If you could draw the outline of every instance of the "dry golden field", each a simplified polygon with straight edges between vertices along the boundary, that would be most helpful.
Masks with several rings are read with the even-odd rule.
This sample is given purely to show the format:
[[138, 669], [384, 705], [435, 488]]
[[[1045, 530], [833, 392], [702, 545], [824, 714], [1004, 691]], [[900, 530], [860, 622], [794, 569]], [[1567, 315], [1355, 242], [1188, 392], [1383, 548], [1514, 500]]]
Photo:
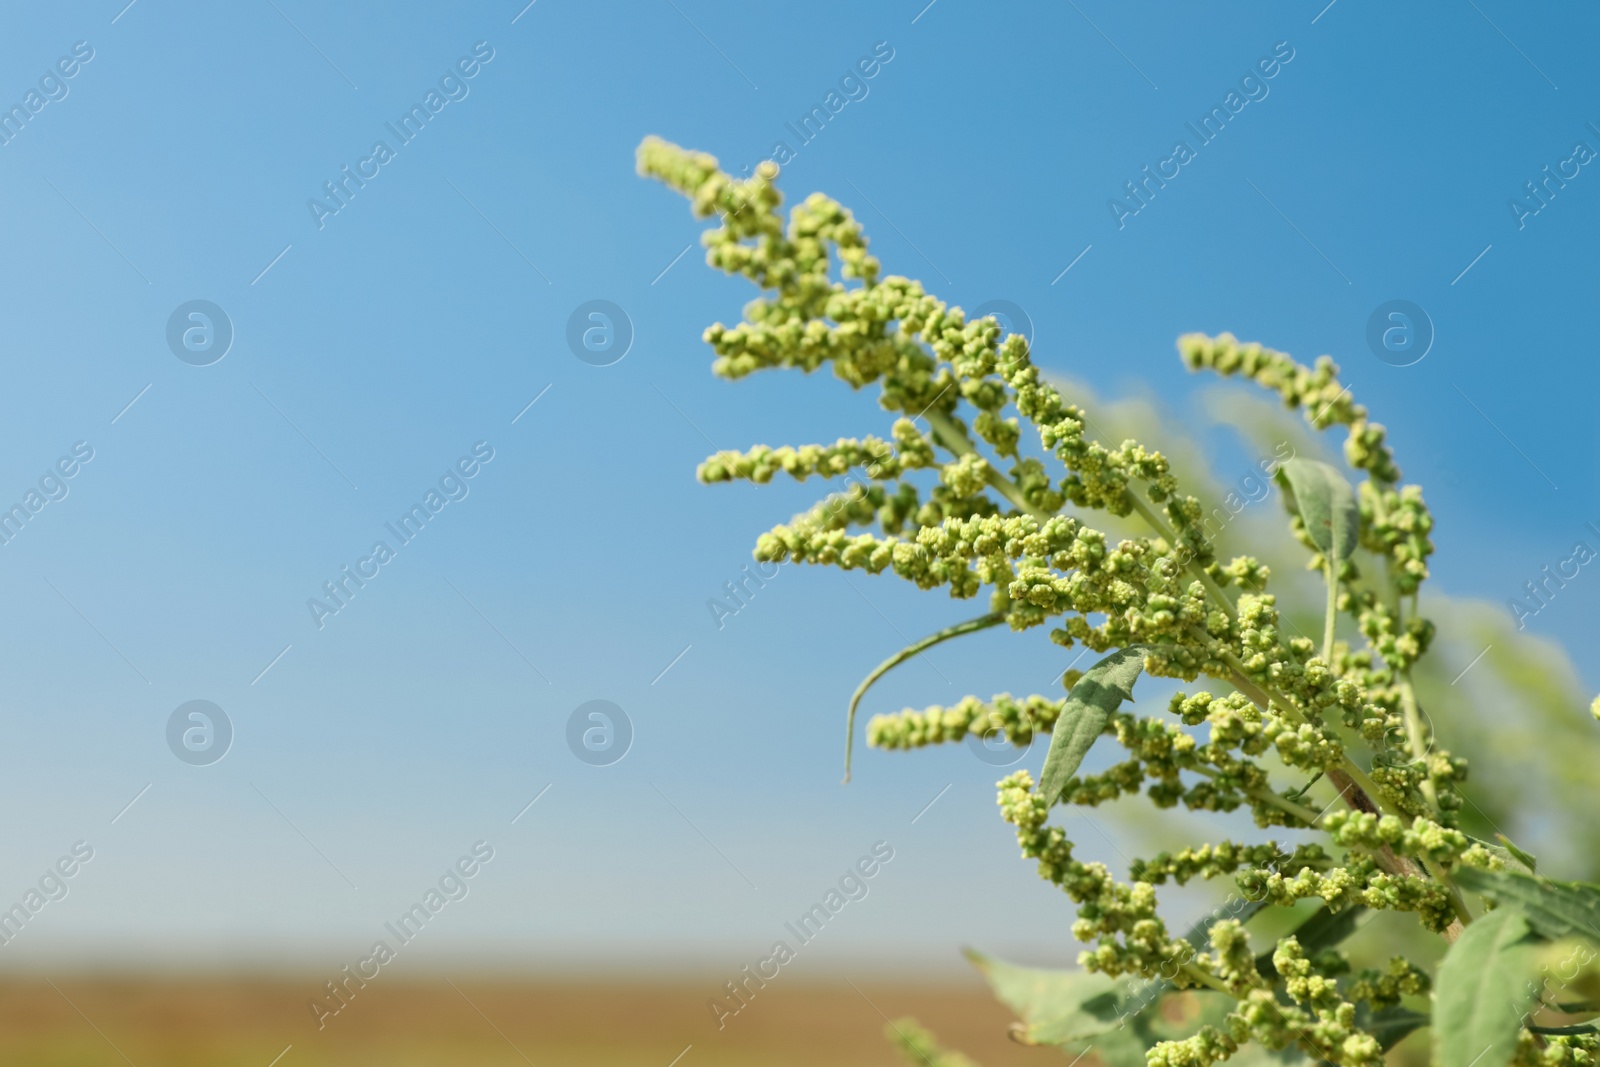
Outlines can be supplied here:
[[556, 1067], [670, 1067], [719, 1067], [738, 1065], [863, 1067], [901, 1062], [882, 1036], [886, 1020], [914, 1014], [950, 1047], [962, 1049], [985, 1067], [1063, 1063], [1059, 1050], [1018, 1047], [1005, 1036], [1011, 1017], [979, 984], [947, 986], [844, 980], [768, 987], [719, 1033], [705, 1005], [708, 983], [531, 980], [448, 975], [372, 983], [319, 1033], [306, 1003], [316, 979], [224, 977], [13, 977], [0, 981], [0, 1064], [54, 1067], [267, 1067], [318, 1067]]

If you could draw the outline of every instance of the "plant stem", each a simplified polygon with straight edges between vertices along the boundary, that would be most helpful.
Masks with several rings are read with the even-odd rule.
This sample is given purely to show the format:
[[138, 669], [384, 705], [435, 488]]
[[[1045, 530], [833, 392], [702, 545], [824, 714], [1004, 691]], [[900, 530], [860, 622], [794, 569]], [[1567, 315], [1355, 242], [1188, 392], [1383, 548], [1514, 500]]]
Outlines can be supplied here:
[[[1129, 489], [1127, 496], [1133, 508], [1175, 552], [1179, 550], [1177, 534], [1169, 528], [1156, 510], [1137, 493]], [[1236, 612], [1236, 606], [1223, 588], [1192, 557], [1184, 565], [1202, 584], [1207, 593], [1230, 615]]]
[[[1378, 812], [1384, 810], [1403, 818], [1405, 814], [1386, 800], [1370, 776], [1345, 753], [1338, 768], [1330, 768], [1326, 774], [1347, 804], [1355, 810]], [[1218, 649], [1218, 657], [1231, 669], [1230, 683], [1265, 711], [1276, 702], [1291, 718], [1306, 724], [1311, 721], [1284, 695], [1250, 680], [1242, 663], [1227, 649]], [[1410, 748], [1416, 761], [1425, 759], [1426, 751], [1414, 689], [1408, 671], [1398, 672]], [[1447, 889], [1458, 921], [1445, 936], [1453, 942], [1463, 926], [1472, 921], [1458, 887], [1439, 864], [1424, 858], [1421, 869]], [[1323, 659], [1331, 671], [1336, 628], [1338, 583], [1331, 561], [1324, 561], [1328, 592], [1324, 624]], [[1178, 547], [1176, 536], [1152, 507], [1131, 489], [1127, 494], [1133, 509], [1176, 551]], [[1236, 615], [1236, 605], [1208, 573], [1191, 559], [1184, 566], [1200, 580], [1206, 590], [1228, 613]], [[1417, 864], [1385, 847], [1376, 859], [1393, 874], [1418, 874]], [[1394, 594], [1397, 623], [1400, 619], [1403, 601], [1393, 577], [1392, 561], [1386, 556], [1386, 574]], [[1425, 796], [1434, 810], [1438, 810], [1436, 793], [1430, 777], [1423, 782]], [[1302, 807], [1274, 794], [1257, 798], [1289, 811], [1283, 804]], [[1191, 628], [1209, 643], [1212, 638], [1197, 627]], [[1318, 825], [1320, 815], [1306, 820], [1311, 825]]]
[[[1409, 667], [1397, 671], [1397, 684], [1400, 691], [1408, 745], [1413, 761], [1424, 762], [1428, 752], [1427, 739], [1423, 730], [1421, 713]], [[1394, 598], [1394, 611], [1397, 629], [1403, 630], [1404, 608], [1404, 599], [1395, 580], [1392, 560], [1386, 556], [1386, 578]], [[1421, 783], [1421, 789], [1432, 810], [1439, 811], [1437, 791], [1431, 775], [1426, 773]]]
[[[1284, 695], [1270, 692], [1248, 681], [1242, 664], [1225, 649], [1220, 654], [1233, 671], [1232, 683], [1266, 711], [1275, 700], [1291, 717], [1301, 722], [1309, 721]], [[936, 440], [942, 447], [956, 455], [976, 454], [977, 449], [971, 440], [949, 415], [935, 408], [924, 412]], [[990, 466], [988, 481], [1019, 508], [1043, 522], [1052, 517], [1029, 503], [1018, 485]], [[1128, 495], [1134, 510], [1176, 550], [1176, 537], [1152, 507], [1131, 490]], [[1220, 585], [1191, 559], [1185, 566], [1197, 577], [1210, 595], [1229, 613], [1235, 613], [1237, 609]], [[1343, 763], [1360, 790], [1367, 794], [1372, 807], [1376, 808], [1378, 793], [1370, 778], [1346, 756]], [[1258, 798], [1281, 807], [1286, 803], [1292, 806], [1283, 809], [1314, 825], [1318, 816], [1306, 817], [1310, 810], [1271, 794], [1277, 800], [1270, 800], [1264, 795]], [[1347, 802], [1359, 807], [1359, 799], [1346, 795]], [[854, 703], [852, 704], [850, 736], [853, 740]], [[1210, 635], [1195, 628], [1209, 643]], [[1330, 593], [1330, 612], [1333, 608], [1334, 595]], [[847, 782], [849, 757], [847, 748]]]
[[1338, 577], [1331, 558], [1325, 558], [1325, 572], [1327, 588], [1327, 599], [1325, 613], [1322, 656], [1330, 671], [1334, 670], [1333, 649], [1337, 617], [1338, 585]]
[[1468, 925], [1473, 921], [1470, 913], [1466, 906], [1459, 889], [1442, 866], [1424, 854], [1420, 858], [1424, 867], [1432, 878], [1446, 888], [1450, 895], [1452, 907], [1462, 925]]
[[[1230, 651], [1222, 649], [1218, 655], [1233, 673], [1227, 680], [1265, 711], [1275, 702], [1292, 718], [1304, 724], [1310, 721], [1287, 697], [1249, 680], [1244, 667]], [[1350, 780], [1349, 788], [1341, 788], [1341, 794], [1350, 806], [1359, 810], [1381, 810], [1382, 797], [1370, 777], [1345, 754], [1340, 764]], [[1337, 606], [1337, 585], [1331, 581], [1325, 625], [1324, 658], [1331, 665], [1331, 653]], [[1130, 492], [1134, 507], [1158, 534], [1172, 543], [1173, 536], [1155, 513]], [[1237, 611], [1226, 595], [1205, 572], [1191, 561], [1187, 566], [1198, 575], [1215, 598], [1231, 613]], [[1210, 640], [1210, 635], [1194, 627], [1195, 631]], [[1391, 805], [1387, 805], [1393, 814], [1402, 814]]]
[[1371, 799], [1378, 801], [1379, 808], [1388, 807], [1388, 813], [1404, 818], [1404, 813], [1392, 805], [1383, 803], [1381, 791], [1366, 772], [1356, 764], [1347, 755], [1343, 757], [1340, 770], [1350, 778], [1356, 787]]
[[[957, 456], [978, 454], [976, 446], [951, 416], [942, 411], [930, 408], [922, 414], [928, 421], [938, 444]], [[1031, 504], [1017, 483], [989, 465], [986, 481], [1019, 509], [1042, 522], [1047, 521], [1052, 515]]]
[[[1425, 762], [1428, 752], [1427, 741], [1423, 729], [1421, 715], [1409, 669], [1399, 671], [1399, 683], [1408, 741], [1413, 759], [1418, 762]], [[1426, 773], [1421, 783], [1421, 789], [1431, 808], [1435, 811], [1439, 811], [1437, 791], [1431, 775]]]
[[[1341, 767], [1328, 772], [1346, 803], [1356, 810], [1379, 811], [1386, 806], [1394, 814], [1403, 814], [1383, 800], [1375, 782], [1345, 754], [1341, 759]], [[1264, 710], [1269, 710], [1275, 701], [1289, 717], [1304, 724], [1311, 721], [1284, 695], [1249, 681], [1243, 664], [1227, 649], [1219, 649], [1219, 657], [1232, 671], [1231, 683]], [[976, 446], [955, 421], [943, 411], [932, 409], [925, 412], [937, 443], [955, 455], [976, 454]], [[990, 466], [988, 482], [1020, 509], [1044, 523], [1051, 516], [1030, 504], [1017, 484]], [[1127, 492], [1132, 508], [1176, 551], [1178, 547], [1175, 533], [1169, 529], [1155, 509], [1135, 492]], [[1224, 589], [1191, 558], [1185, 566], [1202, 584], [1207, 593], [1230, 615], [1236, 615], [1237, 608]], [[1320, 818], [1308, 809], [1273, 794], [1256, 797], [1316, 826]], [[1336, 583], [1331, 580], [1324, 657], [1331, 665], [1332, 630], [1336, 611]], [[1406, 860], [1386, 850], [1385, 867], [1397, 874], [1408, 873]], [[1444, 884], [1452, 891], [1454, 902], [1459, 904], [1459, 893], [1446, 877]], [[1198, 627], [1191, 629], [1209, 644], [1213, 638]]]
[[[1243, 794], [1274, 806], [1285, 812], [1294, 816], [1312, 827], [1317, 826], [1320, 818], [1318, 813], [1283, 796], [1268, 789], [1241, 789]], [[1191, 766], [1184, 768], [1214, 779], [1220, 777], [1220, 773], [1210, 768], [1198, 766]]]
[[1180, 968], [1180, 972], [1198, 983], [1219, 992], [1238, 998], [1220, 979], [1192, 963], [1184, 963]]
[[[1334, 781], [1347, 803], [1356, 810], [1381, 811], [1385, 806], [1392, 815], [1403, 816], [1403, 812], [1383, 799], [1381, 792], [1367, 773], [1346, 754], [1341, 756], [1340, 768], [1329, 769], [1330, 780], [1341, 774], [1345, 782]], [[1245, 676], [1243, 665], [1224, 649], [1221, 657], [1234, 673], [1228, 681], [1264, 710], [1269, 710], [1273, 703], [1278, 704], [1292, 719], [1301, 723], [1311, 723], [1309, 719], [1284, 695], [1252, 681]]]

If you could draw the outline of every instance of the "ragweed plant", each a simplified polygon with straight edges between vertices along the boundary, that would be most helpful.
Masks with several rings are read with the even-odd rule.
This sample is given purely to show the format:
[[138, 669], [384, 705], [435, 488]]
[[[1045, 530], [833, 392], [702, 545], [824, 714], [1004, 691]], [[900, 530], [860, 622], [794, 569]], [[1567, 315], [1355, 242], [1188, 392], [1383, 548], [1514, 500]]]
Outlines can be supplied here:
[[[1417, 597], [1428, 573], [1433, 521], [1419, 488], [1405, 483], [1381, 427], [1351, 396], [1328, 356], [1308, 368], [1283, 353], [1230, 337], [1184, 336], [1178, 349], [1189, 368], [1248, 379], [1274, 393], [1318, 432], [1342, 428], [1346, 471], [1299, 455], [1274, 466], [1304, 558], [1326, 587], [1319, 635], [1285, 625], [1269, 567], [1254, 555], [1219, 556], [1208, 510], [1179, 481], [1166, 457], [1136, 440], [1096, 441], [1089, 416], [1038, 371], [1025, 338], [943, 302], [910, 278], [883, 275], [854, 216], [835, 200], [814, 193], [784, 215], [771, 162], [744, 181], [720, 171], [716, 159], [650, 138], [638, 149], [639, 170], [690, 197], [696, 215], [720, 220], [704, 237], [708, 264], [762, 289], [737, 325], [709, 327], [714, 373], [731, 380], [770, 368], [829, 369], [855, 389], [875, 386], [893, 421], [886, 435], [714, 454], [699, 467], [702, 482], [838, 479], [842, 488], [757, 540], [756, 560], [824, 564], [896, 576], [986, 608], [886, 659], [849, 701], [845, 777], [856, 709], [871, 683], [924, 648], [987, 628], [1046, 629], [1056, 645], [1104, 654], [1087, 671], [1065, 670], [1062, 695], [999, 696], [873, 718], [866, 731], [872, 746], [903, 750], [980, 735], [1026, 746], [1038, 732], [1052, 735], [1040, 777], [1022, 770], [999, 781], [999, 808], [1025, 855], [1076, 904], [1081, 972], [1032, 971], [974, 956], [1000, 998], [1020, 1014], [1019, 1040], [1092, 1051], [1104, 1064], [1197, 1067], [1223, 1062], [1376, 1065], [1406, 1034], [1431, 1025], [1435, 1063], [1448, 1067], [1595, 1063], [1600, 1055], [1593, 965], [1600, 942], [1600, 887], [1537, 877], [1534, 859], [1509, 841], [1478, 839], [1462, 827], [1467, 763], [1437, 746], [1413, 676], [1437, 636]], [[1287, 840], [1215, 841], [1135, 860], [1124, 882], [1103, 864], [1082, 861], [1052, 814], [1058, 805], [1094, 805], [1142, 793], [1159, 809], [1250, 813], [1259, 829], [1282, 828]], [[1437, 966], [1400, 955], [1358, 969], [1343, 946], [1361, 920], [1417, 926], [1449, 945]], [[1157, 905], [1161, 886], [1231, 879], [1229, 901], [1184, 934], [1170, 930]], [[1164, 716], [1138, 718], [1120, 709], [1143, 674], [1182, 680]], [[966, 1063], [906, 1022], [895, 1039], [915, 1062]], [[1107, 738], [1126, 756], [1099, 774], [1081, 770], [1087, 752]], [[1105, 525], [1143, 524], [1143, 533], [1114, 538], [1095, 524]]]

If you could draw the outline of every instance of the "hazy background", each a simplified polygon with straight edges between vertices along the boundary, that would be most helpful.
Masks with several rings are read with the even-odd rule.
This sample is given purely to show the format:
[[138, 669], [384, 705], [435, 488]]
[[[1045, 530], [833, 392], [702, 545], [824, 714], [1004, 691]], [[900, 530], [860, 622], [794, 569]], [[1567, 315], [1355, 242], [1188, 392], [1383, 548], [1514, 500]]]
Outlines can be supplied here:
[[[1306, 358], [1331, 353], [1439, 517], [1434, 581], [1442, 591], [1504, 603], [1597, 521], [1593, 350], [1600, 181], [1588, 165], [1521, 231], [1506, 201], [1583, 141], [1600, 148], [1593, 7], [1479, 0], [1398, 10], [1360, 1], [1214, 4], [723, 4], [695, 1], [323, 5], [281, 0], [221, 4], [97, 2], [9, 7], [0, 44], [0, 102], [15, 103], [79, 40], [95, 55], [1, 152], [0, 503], [17, 501], [79, 440], [94, 457], [0, 554], [0, 811], [0, 903], [10, 904], [79, 839], [95, 856], [0, 954], [0, 967], [271, 968], [333, 975], [478, 840], [496, 855], [391, 969], [465, 965], [562, 973], [703, 970], [718, 982], [754, 960], [876, 840], [896, 856], [793, 966], [813, 974], [959, 970], [963, 942], [1041, 962], [1071, 961], [1070, 906], [1023, 863], [992, 802], [998, 772], [961, 747], [906, 756], [858, 749], [855, 783], [840, 787], [844, 701], [860, 677], [893, 649], [972, 612], [894, 580], [788, 567], [719, 630], [706, 603], [737, 576], [757, 535], [820, 496], [819, 485], [699, 487], [693, 465], [711, 450], [886, 432], [883, 412], [830, 377], [775, 373], [732, 385], [710, 377], [702, 327], [736, 320], [753, 289], [705, 269], [686, 202], [633, 172], [633, 147], [649, 133], [714, 153], [735, 172], [790, 144], [782, 185], [791, 200], [824, 189], [858, 213], [885, 266], [968, 308], [1001, 299], [1026, 309], [1040, 364], [1113, 396], [1145, 392], [1181, 410], [1201, 384], [1182, 372], [1172, 344], [1181, 332], [1229, 330]], [[1040, 630], [945, 645], [884, 683], [864, 712], [1050, 687], [1069, 659]], [[306, 606], [478, 441], [496, 458], [320, 631]], [[468, 87], [320, 230], [306, 202], [370, 147], [480, 40], [495, 53]], [[1285, 40], [1295, 58], [1122, 230], [1106, 203]], [[1528, 628], [1567, 644], [1592, 690], [1600, 582], [1586, 570]], [[586, 766], [567, 747], [567, 717], [592, 698], [616, 702], [632, 720], [632, 750], [613, 766]], [[236, 334], [226, 358], [202, 368], [178, 360], [164, 338], [173, 309], [196, 298], [222, 306]], [[1368, 316], [1392, 298], [1425, 308], [1437, 338], [1420, 364], [1392, 367], [1367, 346]], [[167, 748], [168, 716], [194, 698], [222, 706], [236, 734], [221, 762], [190, 767]], [[623, 307], [636, 335], [624, 360], [597, 368], [568, 348], [568, 316], [592, 298]], [[880, 41], [894, 57], [809, 146], [786, 130]], [[1251, 470], [1249, 450], [1215, 436], [1218, 473]], [[1118, 863], [1118, 846], [1080, 826], [1081, 854]]]

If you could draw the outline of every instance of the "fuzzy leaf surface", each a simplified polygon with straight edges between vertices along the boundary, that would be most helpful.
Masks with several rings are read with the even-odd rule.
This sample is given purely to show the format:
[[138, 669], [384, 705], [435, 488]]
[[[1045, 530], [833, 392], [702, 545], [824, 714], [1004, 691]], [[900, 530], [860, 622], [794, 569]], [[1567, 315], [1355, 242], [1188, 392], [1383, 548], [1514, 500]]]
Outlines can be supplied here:
[[1132, 686], [1143, 671], [1145, 648], [1141, 645], [1132, 645], [1112, 653], [1095, 663], [1073, 687], [1052, 731], [1052, 741], [1042, 770], [1040, 791], [1048, 802], [1054, 803], [1104, 729], [1108, 720], [1124, 700], [1132, 700]]

